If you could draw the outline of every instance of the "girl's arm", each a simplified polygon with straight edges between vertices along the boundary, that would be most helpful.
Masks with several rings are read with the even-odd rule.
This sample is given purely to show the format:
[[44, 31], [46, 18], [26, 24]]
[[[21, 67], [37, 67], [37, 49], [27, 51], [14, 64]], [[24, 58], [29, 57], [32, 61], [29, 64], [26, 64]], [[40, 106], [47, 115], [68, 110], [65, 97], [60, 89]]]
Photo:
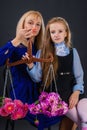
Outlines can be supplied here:
[[73, 54], [74, 58], [73, 56], [73, 70], [76, 81], [76, 85], [74, 85], [73, 90], [74, 91], [78, 91], [79, 89], [80, 93], [84, 93], [84, 88], [83, 83], [84, 85], [83, 77], [84, 73], [83, 70], [80, 59], [79, 55], [76, 49], [74, 47], [73, 52], [74, 56]]
[[[40, 62], [36, 62], [36, 64], [33, 64], [32, 68], [29, 68], [29, 66], [27, 66], [27, 71], [30, 76], [34, 82], [40, 82], [42, 78], [42, 68]], [[41, 50], [39, 50], [36, 55], [37, 58], [40, 58]]]
[[73, 109], [71, 108], [75, 107], [79, 100], [79, 94], [80, 94], [84, 93], [84, 89], [83, 84], [84, 84], [83, 77], [83, 71], [80, 59], [79, 55], [76, 49], [74, 47], [73, 52], [73, 70], [76, 82], [76, 83], [73, 87], [73, 92], [70, 97], [69, 100], [69, 109]]

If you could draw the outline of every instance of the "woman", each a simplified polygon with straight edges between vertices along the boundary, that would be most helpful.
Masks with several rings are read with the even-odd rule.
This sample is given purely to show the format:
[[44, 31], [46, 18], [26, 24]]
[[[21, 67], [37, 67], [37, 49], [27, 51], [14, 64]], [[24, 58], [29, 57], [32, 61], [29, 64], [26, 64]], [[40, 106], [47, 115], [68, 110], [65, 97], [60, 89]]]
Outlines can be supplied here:
[[[12, 40], [8, 42], [1, 48], [0, 49], [0, 66], [2, 66], [6, 64], [6, 61], [9, 57], [9, 62], [14, 62], [18, 60], [20, 60], [27, 50], [28, 44], [30, 39], [31, 40], [32, 38], [32, 51], [33, 55], [36, 55], [37, 50], [40, 49], [43, 44], [44, 32], [45, 29], [44, 26], [43, 18], [40, 12], [36, 11], [29, 11], [25, 13], [24, 13], [18, 22], [16, 30], [16, 37]], [[38, 95], [38, 90], [36, 94], [36, 89], [38, 89], [38, 87], [36, 87], [36, 83], [33, 82], [27, 73], [26, 68], [26, 64], [20, 64], [16, 66], [12, 66], [11, 69], [10, 67], [13, 81], [13, 85], [15, 90], [16, 98], [19, 99], [24, 102], [31, 103], [36, 100]], [[11, 95], [10, 95], [13, 100], [14, 98], [14, 96], [11, 88]]]

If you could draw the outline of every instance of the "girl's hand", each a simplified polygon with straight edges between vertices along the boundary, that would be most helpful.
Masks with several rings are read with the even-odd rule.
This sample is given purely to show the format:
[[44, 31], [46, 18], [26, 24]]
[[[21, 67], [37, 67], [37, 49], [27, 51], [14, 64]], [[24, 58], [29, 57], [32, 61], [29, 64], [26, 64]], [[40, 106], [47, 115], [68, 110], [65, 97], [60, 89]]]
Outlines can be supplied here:
[[73, 92], [69, 99], [69, 109], [71, 109], [76, 106], [77, 102], [78, 103], [80, 91], [76, 91], [74, 92]]
[[[29, 61], [30, 57], [29, 59], [29, 55], [26, 51], [25, 56], [24, 54], [22, 58], [23, 60], [28, 59]], [[29, 69], [33, 68], [34, 64], [33, 63], [29, 63], [29, 65], [27, 62], [27, 67], [28, 65]]]

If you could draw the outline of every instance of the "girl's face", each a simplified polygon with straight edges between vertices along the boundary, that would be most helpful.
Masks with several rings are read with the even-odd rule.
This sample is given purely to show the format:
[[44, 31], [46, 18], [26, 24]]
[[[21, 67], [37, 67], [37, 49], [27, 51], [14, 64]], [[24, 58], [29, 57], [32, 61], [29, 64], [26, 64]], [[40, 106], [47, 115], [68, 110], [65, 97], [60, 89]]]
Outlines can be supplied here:
[[37, 36], [41, 28], [41, 18], [39, 17], [37, 17], [31, 14], [32, 15], [30, 15], [25, 19], [24, 28], [28, 30], [28, 31], [32, 31], [31, 32], [35, 38], [36, 35]]
[[61, 23], [56, 22], [51, 24], [50, 23], [49, 31], [50, 29], [50, 34], [52, 42], [56, 43], [60, 43], [64, 41], [64, 40], [67, 35], [67, 31], [66, 33], [65, 26]]

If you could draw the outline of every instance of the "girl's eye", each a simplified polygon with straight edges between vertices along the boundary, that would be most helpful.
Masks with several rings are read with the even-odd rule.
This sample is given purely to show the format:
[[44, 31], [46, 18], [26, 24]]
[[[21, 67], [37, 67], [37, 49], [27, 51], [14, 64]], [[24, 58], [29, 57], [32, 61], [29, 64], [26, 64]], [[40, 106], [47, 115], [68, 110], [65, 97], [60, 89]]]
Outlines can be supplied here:
[[62, 33], [64, 31], [60, 30], [59, 29], [59, 33]]
[[56, 32], [54, 31], [49, 32], [52, 34], [53, 34]]

